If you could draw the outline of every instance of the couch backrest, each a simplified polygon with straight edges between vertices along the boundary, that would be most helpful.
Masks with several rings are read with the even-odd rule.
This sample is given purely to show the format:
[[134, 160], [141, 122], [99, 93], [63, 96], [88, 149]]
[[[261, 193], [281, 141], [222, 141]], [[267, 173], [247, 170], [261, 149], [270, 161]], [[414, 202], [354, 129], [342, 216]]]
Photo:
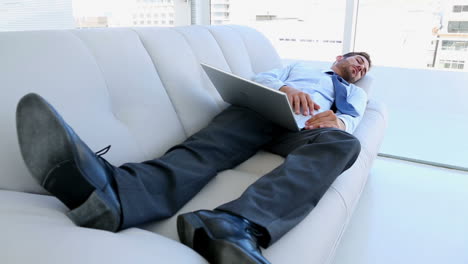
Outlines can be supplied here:
[[204, 62], [248, 78], [256, 73], [282, 66], [279, 56], [266, 38], [255, 30], [240, 26], [191, 26], [171, 28], [125, 28], [57, 31], [7, 32], [0, 33], [0, 85], [2, 92], [0, 99], [0, 189], [14, 190], [38, 193], [46, 193], [30, 176], [21, 158], [16, 136], [15, 111], [18, 100], [26, 93], [35, 92], [45, 97], [93, 150], [98, 150], [110, 144], [112, 148], [105, 158], [114, 164], [142, 161], [160, 156], [170, 147], [182, 141], [205, 125], [226, 106], [198, 64]]

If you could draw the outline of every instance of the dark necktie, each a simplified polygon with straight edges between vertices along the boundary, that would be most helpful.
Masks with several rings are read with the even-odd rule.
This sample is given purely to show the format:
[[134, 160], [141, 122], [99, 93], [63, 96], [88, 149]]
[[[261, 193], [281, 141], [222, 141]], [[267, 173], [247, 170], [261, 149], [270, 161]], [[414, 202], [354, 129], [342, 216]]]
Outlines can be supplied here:
[[344, 84], [349, 85], [344, 79], [335, 73], [331, 71], [325, 73], [329, 75], [330, 75], [333, 83], [335, 94], [335, 101], [334, 103], [338, 111], [344, 114], [350, 115], [354, 117], [358, 116], [359, 115], [355, 109], [351, 104], [347, 102], [347, 92], [346, 88]]

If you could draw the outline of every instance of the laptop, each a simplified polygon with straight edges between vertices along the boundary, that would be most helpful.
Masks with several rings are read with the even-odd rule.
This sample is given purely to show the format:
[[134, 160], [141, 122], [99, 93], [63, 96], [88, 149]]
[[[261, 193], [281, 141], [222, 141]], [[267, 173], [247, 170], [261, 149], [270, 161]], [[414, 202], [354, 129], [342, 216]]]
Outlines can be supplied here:
[[240, 77], [203, 63], [200, 64], [207, 74], [224, 101], [231, 104], [248, 108], [264, 116], [264, 117], [277, 124], [294, 131], [299, 131], [305, 126], [305, 122], [312, 117], [301, 114], [295, 114], [292, 109], [286, 94], [279, 91]]

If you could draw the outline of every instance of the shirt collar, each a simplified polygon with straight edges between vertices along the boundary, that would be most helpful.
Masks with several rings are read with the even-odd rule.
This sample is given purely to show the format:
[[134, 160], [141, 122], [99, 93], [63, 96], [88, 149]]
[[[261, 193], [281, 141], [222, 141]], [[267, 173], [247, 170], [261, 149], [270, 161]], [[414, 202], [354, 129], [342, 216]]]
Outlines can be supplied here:
[[322, 73], [326, 74], [330, 74], [331, 73], [336, 74], [341, 80], [339, 81], [346, 85], [349, 86], [350, 84], [339, 75], [334, 72], [331, 68], [327, 69], [322, 70]]

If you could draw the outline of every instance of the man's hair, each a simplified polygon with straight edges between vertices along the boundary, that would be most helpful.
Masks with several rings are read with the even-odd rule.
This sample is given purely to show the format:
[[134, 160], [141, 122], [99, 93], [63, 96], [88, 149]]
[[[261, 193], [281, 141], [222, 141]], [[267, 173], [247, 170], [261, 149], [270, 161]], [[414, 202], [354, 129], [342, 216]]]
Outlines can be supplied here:
[[371, 67], [371, 62], [370, 55], [368, 53], [364, 52], [351, 52], [344, 54], [343, 57], [346, 58], [358, 55], [362, 56], [368, 61], [369, 65], [369, 70]]

